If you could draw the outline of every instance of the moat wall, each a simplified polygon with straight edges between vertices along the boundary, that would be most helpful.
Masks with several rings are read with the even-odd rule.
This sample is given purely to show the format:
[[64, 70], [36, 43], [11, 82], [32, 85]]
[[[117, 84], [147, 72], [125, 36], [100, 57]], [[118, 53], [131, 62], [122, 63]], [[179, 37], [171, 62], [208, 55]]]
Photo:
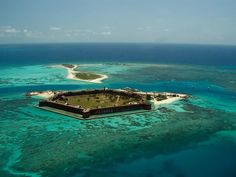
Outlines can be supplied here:
[[61, 104], [60, 103], [56, 103], [51, 101], [40, 101], [39, 103], [39, 107], [43, 107], [45, 106], [54, 108], [70, 112], [75, 113], [82, 114], [84, 110], [85, 109], [78, 108], [73, 106]]
[[69, 112], [80, 114], [84, 117], [82, 118], [87, 118], [93, 115], [105, 114], [121, 112], [132, 111], [144, 109], [145, 110], [151, 110], [151, 105], [147, 104], [139, 104], [131, 105], [119, 106], [113, 107], [101, 108], [86, 110], [72, 106], [62, 104], [53, 102], [51, 101], [40, 101], [39, 103], [39, 107], [45, 107], [43, 106], [50, 107]]

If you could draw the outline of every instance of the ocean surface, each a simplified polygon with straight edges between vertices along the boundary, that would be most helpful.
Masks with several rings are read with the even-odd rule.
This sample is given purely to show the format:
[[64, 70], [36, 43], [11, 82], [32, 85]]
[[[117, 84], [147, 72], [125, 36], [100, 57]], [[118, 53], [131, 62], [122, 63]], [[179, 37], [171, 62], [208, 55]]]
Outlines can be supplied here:
[[[143, 44], [26, 44], [24, 45], [0, 45], [0, 177], [94, 177], [212, 177], [236, 177], [236, 46], [198, 45]], [[189, 99], [161, 105], [156, 110], [140, 114], [133, 114], [93, 120], [83, 121], [41, 110], [35, 107], [40, 99], [36, 97], [28, 97], [24, 94], [30, 91], [57, 90], [72, 90], [96, 88], [104, 88], [102, 87], [115, 88], [131, 87], [144, 91], [164, 91], [191, 94]], [[79, 70], [105, 74], [109, 77], [101, 84], [96, 84], [66, 79], [67, 71], [54, 65], [62, 63], [80, 64]]]

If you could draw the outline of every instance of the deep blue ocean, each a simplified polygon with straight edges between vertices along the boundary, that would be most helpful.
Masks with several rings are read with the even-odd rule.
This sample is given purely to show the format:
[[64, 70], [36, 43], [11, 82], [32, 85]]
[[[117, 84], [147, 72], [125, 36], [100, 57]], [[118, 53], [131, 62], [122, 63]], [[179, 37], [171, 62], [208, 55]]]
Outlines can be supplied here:
[[[23, 176], [38, 177], [160, 177], [236, 177], [236, 46], [204, 45], [148, 44], [14, 44], [0, 46], [0, 177], [19, 177]], [[78, 120], [65, 116], [41, 110], [35, 107], [41, 98], [25, 96], [28, 91], [61, 90], [72, 90], [96, 88], [104, 88], [102, 87], [115, 88], [131, 87], [144, 91], [152, 91], [185, 93], [191, 95], [189, 99], [161, 105], [155, 110], [141, 114], [133, 114], [93, 120]], [[78, 64], [81, 71], [105, 74], [109, 77], [100, 84], [67, 79], [67, 70], [55, 66], [63, 63]]]
[[115, 62], [154, 63], [188, 64], [211, 65], [224, 65], [229, 66], [236, 65], [236, 46], [205, 45], [195, 45], [173, 44], [122, 44], [107, 43], [103, 44], [29, 44], [19, 45], [15, 44], [9, 45], [0, 45], [0, 66], [19, 65], [26, 65], [51, 63], [72, 62], [88, 63], [105, 62]]

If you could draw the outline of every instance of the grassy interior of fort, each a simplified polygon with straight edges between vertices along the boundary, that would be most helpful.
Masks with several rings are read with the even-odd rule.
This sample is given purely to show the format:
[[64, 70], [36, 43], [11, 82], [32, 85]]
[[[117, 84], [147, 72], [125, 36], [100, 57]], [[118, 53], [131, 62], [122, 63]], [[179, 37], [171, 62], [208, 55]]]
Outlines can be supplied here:
[[71, 105], [74, 106], [78, 106], [78, 104], [81, 108], [88, 109], [92, 109], [109, 107], [124, 106], [124, 105], [137, 104], [143, 103], [143, 100], [139, 98], [125, 96], [123, 95], [116, 95], [109, 93], [98, 93], [96, 94], [87, 94], [83, 95], [67, 96], [60, 97], [54, 101], [58, 103]]

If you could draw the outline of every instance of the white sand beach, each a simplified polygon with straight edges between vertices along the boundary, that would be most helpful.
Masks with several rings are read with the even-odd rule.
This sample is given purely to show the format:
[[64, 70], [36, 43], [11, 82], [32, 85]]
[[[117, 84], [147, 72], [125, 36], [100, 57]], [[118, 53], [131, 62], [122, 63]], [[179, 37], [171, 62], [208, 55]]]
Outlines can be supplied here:
[[34, 92], [30, 92], [25, 95], [35, 97], [46, 99], [48, 99], [58, 93], [59, 92], [53, 91], [37, 91], [39, 92], [36, 91]]
[[[140, 92], [138, 93], [145, 94], [150, 94], [152, 95], [157, 94], [155, 95], [159, 94], [163, 94], [167, 96], [167, 99], [159, 101], [154, 98], [154, 100], [153, 98], [154, 104], [155, 106], [159, 106], [165, 104], [170, 104], [179, 100], [184, 99], [189, 96], [185, 94], [172, 93], [168, 92], [161, 93], [155, 92], [146, 92], [148, 93], [142, 92], [142, 93]], [[177, 96], [172, 96], [175, 95]]]
[[179, 100], [184, 99], [180, 97], [170, 97], [166, 99], [161, 101], [157, 101], [155, 98], [154, 101], [155, 106], [159, 106], [165, 104], [170, 104]]

